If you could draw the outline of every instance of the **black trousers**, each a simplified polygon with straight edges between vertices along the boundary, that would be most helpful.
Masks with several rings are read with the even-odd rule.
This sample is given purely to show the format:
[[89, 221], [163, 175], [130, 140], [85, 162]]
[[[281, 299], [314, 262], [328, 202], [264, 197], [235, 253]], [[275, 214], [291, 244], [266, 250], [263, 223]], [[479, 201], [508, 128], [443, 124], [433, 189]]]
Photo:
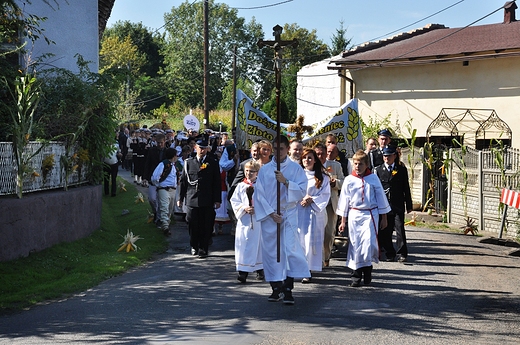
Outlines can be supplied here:
[[116, 183], [118, 172], [118, 163], [111, 165], [104, 163], [103, 167], [104, 171], [103, 177], [104, 179], [104, 191], [105, 195], [109, 195], [109, 185], [111, 181], [111, 195], [114, 196], [116, 195], [117, 184]]
[[356, 270], [352, 270], [352, 282], [355, 283], [359, 284], [361, 281], [363, 274], [364, 276], [364, 280], [365, 284], [369, 284], [371, 282], [372, 276], [372, 272], [373, 266], [371, 265], [372, 266], [367, 266], [361, 267]]
[[[379, 243], [380, 247], [386, 251], [386, 258], [394, 258], [398, 254], [404, 257], [407, 257], [408, 253], [405, 230], [404, 225], [404, 212], [401, 213], [387, 214], [387, 222], [388, 224], [386, 228], [379, 231], [378, 238]], [[396, 240], [397, 252], [393, 244], [392, 236], [394, 229], [396, 232]]]
[[186, 217], [190, 238], [190, 246], [197, 250], [201, 249], [207, 252], [212, 235], [216, 213], [213, 206], [203, 207], [194, 207], [186, 206], [187, 210]]

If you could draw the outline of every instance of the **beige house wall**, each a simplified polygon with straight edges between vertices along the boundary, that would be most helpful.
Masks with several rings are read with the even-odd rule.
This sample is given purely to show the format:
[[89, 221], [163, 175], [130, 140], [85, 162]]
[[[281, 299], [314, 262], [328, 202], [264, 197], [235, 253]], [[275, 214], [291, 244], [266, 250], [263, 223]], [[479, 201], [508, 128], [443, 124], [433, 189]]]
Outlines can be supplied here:
[[[417, 130], [417, 136], [425, 136], [428, 127], [439, 114], [442, 108], [487, 109], [494, 109], [499, 117], [509, 125], [513, 135], [512, 146], [520, 146], [520, 106], [520, 58], [503, 58], [486, 60], [470, 61], [468, 66], [463, 66], [462, 62], [444, 63], [417, 66], [374, 68], [361, 70], [350, 73], [356, 85], [355, 95], [359, 100], [359, 110], [363, 119], [376, 116], [382, 118], [391, 113], [392, 125], [398, 121], [401, 126], [410, 119]], [[459, 124], [459, 132], [474, 131], [475, 125], [469, 122]], [[479, 112], [484, 116], [491, 114], [487, 112]]]

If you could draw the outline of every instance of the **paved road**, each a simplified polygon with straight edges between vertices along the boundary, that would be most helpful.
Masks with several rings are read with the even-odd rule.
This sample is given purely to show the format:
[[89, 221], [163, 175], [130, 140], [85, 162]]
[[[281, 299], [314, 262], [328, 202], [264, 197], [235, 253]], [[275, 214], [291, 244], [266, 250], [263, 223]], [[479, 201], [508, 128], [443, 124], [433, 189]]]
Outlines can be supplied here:
[[179, 219], [171, 237], [169, 251], [153, 262], [107, 281], [90, 290], [67, 299], [37, 306], [27, 311], [0, 317], [0, 344], [262, 344], [414, 344], [518, 344], [520, 337], [520, 258], [507, 255], [508, 248], [478, 242], [476, 237], [421, 228], [408, 228], [410, 254], [408, 263], [381, 263], [375, 266], [373, 284], [369, 287], [352, 288], [344, 259], [331, 260], [331, 268], [316, 274], [313, 284], [296, 284], [294, 295], [296, 303], [292, 306], [267, 301], [270, 289], [267, 283], [253, 280], [244, 285], [237, 282], [234, 268], [233, 237], [226, 233], [215, 238], [208, 259], [198, 259], [189, 254], [187, 229]]

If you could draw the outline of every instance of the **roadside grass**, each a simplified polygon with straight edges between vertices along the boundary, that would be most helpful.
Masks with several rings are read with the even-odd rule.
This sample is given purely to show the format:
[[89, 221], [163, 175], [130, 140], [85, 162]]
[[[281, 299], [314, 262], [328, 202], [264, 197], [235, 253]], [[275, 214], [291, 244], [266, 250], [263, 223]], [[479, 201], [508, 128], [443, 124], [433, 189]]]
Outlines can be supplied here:
[[[44, 301], [63, 298], [88, 289], [107, 279], [121, 274], [131, 268], [144, 263], [167, 249], [168, 243], [162, 232], [157, 229], [153, 223], [147, 223], [149, 205], [147, 201], [136, 203], [135, 198], [138, 192], [134, 186], [126, 182], [127, 192], [118, 191], [117, 197], [103, 196], [101, 227], [85, 238], [71, 243], [62, 243], [36, 253], [32, 253], [28, 257], [0, 263], [0, 313], [23, 309]], [[135, 244], [139, 247], [137, 251], [125, 252], [117, 252], [128, 229], [141, 237]], [[126, 215], [122, 215], [123, 208], [130, 212]], [[118, 183], [123, 180], [118, 177]]]

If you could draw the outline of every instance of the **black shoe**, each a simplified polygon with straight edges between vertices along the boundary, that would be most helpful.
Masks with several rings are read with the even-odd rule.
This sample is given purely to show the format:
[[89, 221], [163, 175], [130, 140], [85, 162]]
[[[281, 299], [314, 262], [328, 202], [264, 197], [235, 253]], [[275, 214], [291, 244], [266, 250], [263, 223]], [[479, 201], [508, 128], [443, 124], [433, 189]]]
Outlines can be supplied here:
[[198, 249], [192, 248], [191, 249], [191, 255], [195, 256], [196, 255], [198, 254]]
[[360, 282], [353, 282], [349, 285], [352, 287], [359, 287], [360, 286]]
[[260, 270], [256, 271], [256, 280], [258, 280], [263, 281], [265, 278], [264, 272], [263, 270]]
[[207, 251], [206, 251], [202, 249], [200, 249], [198, 253], [199, 258], [206, 258], [208, 255]]
[[242, 274], [239, 273], [237, 279], [239, 281], [244, 284], [245, 282], [246, 284], [247, 276], [243, 274]]
[[171, 230], [170, 232], [169, 228], [165, 229], [163, 229], [163, 234], [166, 236], [171, 236]]
[[395, 256], [393, 257], [387, 257], [385, 261], [388, 262], [394, 262], [395, 260]]
[[283, 303], [288, 305], [292, 305], [295, 303], [294, 299], [292, 295], [292, 291], [290, 290], [285, 290], [283, 293]]
[[403, 262], [407, 262], [407, 257], [405, 256], [400, 256], [398, 260], [398, 262], [403, 263]]
[[272, 294], [268, 297], [268, 301], [271, 302], [277, 302], [283, 299], [284, 297], [284, 293], [281, 292], [280, 289], [273, 289]]
[[307, 278], [303, 278], [301, 282], [303, 283], [301, 284], [306, 284], [311, 283], [312, 279], [311, 277]]

